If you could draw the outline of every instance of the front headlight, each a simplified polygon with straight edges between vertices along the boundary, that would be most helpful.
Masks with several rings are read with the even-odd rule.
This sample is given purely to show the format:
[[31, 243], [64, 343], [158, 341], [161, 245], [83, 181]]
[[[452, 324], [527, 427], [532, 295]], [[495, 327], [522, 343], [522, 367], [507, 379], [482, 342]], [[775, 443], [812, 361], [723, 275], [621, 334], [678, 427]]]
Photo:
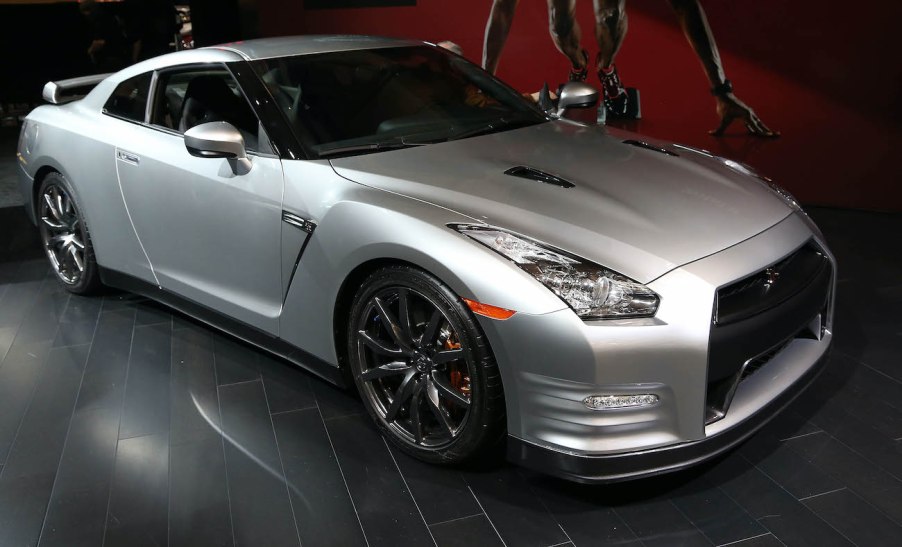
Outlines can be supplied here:
[[529, 239], [493, 227], [473, 225], [451, 225], [452, 228], [486, 246], [509, 259], [534, 277], [563, 300], [583, 319], [609, 318], [649, 317], [655, 315], [659, 302], [659, 297], [647, 287], [615, 272], [586, 260]]

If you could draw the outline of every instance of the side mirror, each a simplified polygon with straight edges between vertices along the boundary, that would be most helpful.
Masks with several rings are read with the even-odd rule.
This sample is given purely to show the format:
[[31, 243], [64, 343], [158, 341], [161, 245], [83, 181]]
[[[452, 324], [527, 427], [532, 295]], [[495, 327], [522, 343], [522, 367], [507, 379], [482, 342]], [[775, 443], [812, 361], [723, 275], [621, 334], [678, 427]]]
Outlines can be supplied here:
[[231, 160], [236, 160], [237, 164], [250, 168], [250, 161], [247, 157], [243, 136], [235, 127], [227, 122], [221, 121], [219, 122], [211, 122], [198, 125], [186, 131], [184, 135], [184, 143], [189, 153], [194, 156], [204, 158], [225, 158]]
[[561, 118], [568, 109], [578, 108], [581, 109], [594, 107], [598, 101], [599, 94], [597, 90], [588, 84], [581, 82], [569, 82], [563, 86], [560, 93], [558, 103], [558, 109], [555, 115]]

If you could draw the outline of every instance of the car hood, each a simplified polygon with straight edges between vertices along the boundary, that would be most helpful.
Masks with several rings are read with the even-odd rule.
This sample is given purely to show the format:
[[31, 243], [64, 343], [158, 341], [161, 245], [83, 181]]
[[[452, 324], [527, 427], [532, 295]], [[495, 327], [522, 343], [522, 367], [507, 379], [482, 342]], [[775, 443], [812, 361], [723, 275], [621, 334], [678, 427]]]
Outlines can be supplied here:
[[[682, 148], [672, 148], [678, 157], [622, 142], [627, 139], [648, 140], [642, 137], [598, 126], [588, 127], [557, 121], [499, 133], [426, 146], [331, 160], [336, 172], [347, 179], [421, 200], [467, 215], [477, 221], [517, 232], [586, 258], [645, 284], [674, 268], [732, 246], [778, 223], [793, 211], [758, 179], [737, 173], [709, 155]], [[552, 174], [574, 184], [569, 188], [508, 175], [504, 171], [522, 165]]]

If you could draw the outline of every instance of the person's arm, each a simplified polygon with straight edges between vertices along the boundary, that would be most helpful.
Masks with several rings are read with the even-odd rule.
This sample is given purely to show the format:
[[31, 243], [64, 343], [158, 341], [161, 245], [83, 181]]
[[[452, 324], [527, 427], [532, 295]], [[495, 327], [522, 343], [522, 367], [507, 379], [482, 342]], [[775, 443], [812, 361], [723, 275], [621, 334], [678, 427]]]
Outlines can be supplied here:
[[719, 137], [733, 121], [740, 120], [745, 124], [751, 134], [763, 137], [777, 137], [780, 133], [771, 130], [761, 121], [752, 109], [733, 94], [732, 85], [725, 75], [715, 40], [704, 11], [698, 0], [670, 0], [671, 5], [676, 13], [680, 26], [702, 64], [711, 86], [717, 104], [716, 109], [721, 122], [717, 128], [709, 133]]

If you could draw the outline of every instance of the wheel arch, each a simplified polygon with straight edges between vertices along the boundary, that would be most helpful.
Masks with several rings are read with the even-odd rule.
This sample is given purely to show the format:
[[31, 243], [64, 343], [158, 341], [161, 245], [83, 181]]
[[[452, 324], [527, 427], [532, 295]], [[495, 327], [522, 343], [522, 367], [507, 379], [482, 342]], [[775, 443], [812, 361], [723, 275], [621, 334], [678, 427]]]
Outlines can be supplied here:
[[333, 204], [320, 221], [310, 238], [299, 262], [281, 310], [279, 336], [288, 342], [335, 366], [339, 366], [344, 334], [341, 330], [355, 288], [375, 269], [388, 264], [407, 264], [433, 276], [461, 297], [524, 313], [545, 313], [563, 308], [565, 304], [528, 274], [491, 250], [457, 233], [446, 225], [463, 220], [460, 215], [419, 202], [412, 202], [395, 195], [368, 190], [365, 195]]
[[403, 259], [391, 257], [383, 257], [368, 260], [358, 265], [346, 275], [339, 288], [333, 309], [332, 318], [332, 324], [333, 342], [339, 367], [345, 375], [349, 370], [348, 366], [347, 343], [346, 336], [350, 312], [357, 289], [368, 276], [382, 268], [396, 265], [407, 266], [421, 270], [434, 277], [447, 285], [439, 276], [418, 264]]
[[[35, 171], [32, 177], [32, 186], [30, 194], [31, 202], [29, 212], [33, 214], [36, 224], [38, 219], [38, 195], [41, 185], [48, 175], [55, 173], [64, 178], [68, 183], [74, 195], [82, 210], [82, 214], [88, 217], [84, 200], [79, 190], [76, 186], [70, 173], [57, 158], [47, 154], [43, 154], [31, 160], [32, 166], [28, 168]], [[40, 166], [34, 170], [34, 165]]]
[[38, 206], [39, 198], [38, 194], [43, 181], [49, 174], [53, 173], [62, 174], [56, 167], [48, 164], [46, 164], [38, 168], [33, 179], [31, 191], [31, 203], [30, 212], [33, 216], [35, 223], [37, 223], [38, 217]]

